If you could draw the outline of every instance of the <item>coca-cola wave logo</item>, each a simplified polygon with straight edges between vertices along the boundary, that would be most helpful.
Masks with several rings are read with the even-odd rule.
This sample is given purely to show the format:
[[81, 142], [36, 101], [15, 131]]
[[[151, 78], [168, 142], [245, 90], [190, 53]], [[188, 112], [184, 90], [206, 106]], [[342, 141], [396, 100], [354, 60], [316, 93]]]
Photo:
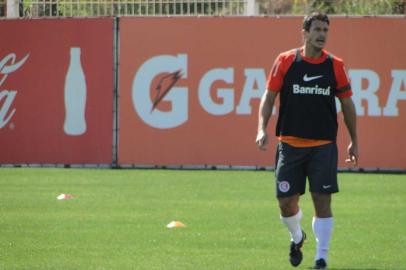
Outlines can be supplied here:
[[29, 53], [19, 61], [16, 61], [17, 56], [13, 53], [10, 53], [3, 58], [0, 62], [0, 129], [1, 129], [8, 124], [15, 113], [16, 109], [12, 107], [13, 102], [17, 94], [17, 90], [13, 90], [1, 89], [2, 86], [10, 74], [16, 71], [25, 63], [29, 56]]

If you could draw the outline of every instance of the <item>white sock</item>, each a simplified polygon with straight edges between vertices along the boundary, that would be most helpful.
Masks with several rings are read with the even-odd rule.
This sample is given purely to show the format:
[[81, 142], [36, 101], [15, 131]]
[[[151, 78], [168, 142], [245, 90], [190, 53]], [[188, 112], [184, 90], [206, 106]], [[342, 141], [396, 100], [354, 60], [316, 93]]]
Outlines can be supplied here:
[[332, 232], [333, 224], [333, 217], [327, 218], [321, 218], [313, 217], [312, 225], [313, 231], [316, 237], [316, 243], [317, 241], [316, 250], [316, 255], [315, 260], [322, 258], [327, 262], [328, 252], [329, 248], [329, 244]]
[[303, 236], [301, 227], [300, 223], [302, 218], [302, 212], [300, 208], [298, 212], [294, 216], [288, 217], [286, 217], [280, 216], [281, 220], [287, 227], [290, 233], [291, 239], [292, 242], [293, 240], [296, 244], [301, 241]]

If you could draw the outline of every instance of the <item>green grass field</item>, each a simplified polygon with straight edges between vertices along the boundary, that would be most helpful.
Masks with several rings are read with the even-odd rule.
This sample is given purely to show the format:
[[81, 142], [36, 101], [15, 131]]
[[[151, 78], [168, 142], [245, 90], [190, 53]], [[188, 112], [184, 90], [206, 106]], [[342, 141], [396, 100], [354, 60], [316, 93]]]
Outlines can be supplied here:
[[[55, 169], [14, 169], [2, 168], [0, 172], [0, 269], [53, 269], [97, 270], [108, 269], [162, 269], [169, 270], [186, 269], [190, 270], [239, 269], [293, 269], [288, 262], [289, 237], [287, 231], [280, 222], [277, 204], [274, 194], [274, 172], [256, 171], [188, 171], [164, 170]], [[333, 208], [335, 215], [335, 224], [331, 246], [329, 269], [334, 270], [395, 270], [406, 269], [406, 175], [364, 174], [345, 173], [339, 175], [341, 192], [334, 197]], [[300, 201], [304, 214], [303, 226], [308, 235], [308, 240], [304, 246], [304, 261], [297, 269], [308, 269], [313, 263], [315, 241], [311, 230], [312, 206], [307, 192]], [[186, 224], [186, 228], [169, 229], [165, 227], [172, 220], [179, 220]], [[75, 199], [60, 201], [55, 198], [62, 193], [74, 194]]]

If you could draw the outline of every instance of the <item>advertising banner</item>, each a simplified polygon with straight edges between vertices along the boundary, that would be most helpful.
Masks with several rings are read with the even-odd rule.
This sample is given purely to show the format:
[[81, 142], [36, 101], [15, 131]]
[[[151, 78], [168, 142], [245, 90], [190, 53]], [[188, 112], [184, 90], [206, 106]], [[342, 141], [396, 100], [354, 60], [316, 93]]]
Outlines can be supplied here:
[[2, 41], [0, 48], [0, 163], [5, 164], [28, 163], [38, 163], [65, 164], [80, 163], [95, 164], [112, 162], [113, 96], [114, 73], [113, 66], [113, 19], [105, 19], [7, 20], [0, 21], [0, 34]]
[[[118, 158], [119, 164], [154, 165], [194, 165], [273, 166], [277, 140], [274, 136], [276, 114], [271, 118], [268, 130], [271, 140], [268, 151], [260, 152], [255, 145], [259, 100], [265, 89], [267, 76], [274, 60], [280, 52], [302, 46], [301, 18], [121, 18], [120, 23], [120, 54], [119, 141]], [[358, 129], [361, 155], [360, 167], [367, 168], [406, 169], [406, 56], [403, 52], [406, 41], [406, 20], [390, 18], [332, 18], [327, 49], [344, 60], [351, 80], [358, 117]], [[339, 118], [339, 166], [344, 167], [345, 153], [349, 138], [340, 113]]]

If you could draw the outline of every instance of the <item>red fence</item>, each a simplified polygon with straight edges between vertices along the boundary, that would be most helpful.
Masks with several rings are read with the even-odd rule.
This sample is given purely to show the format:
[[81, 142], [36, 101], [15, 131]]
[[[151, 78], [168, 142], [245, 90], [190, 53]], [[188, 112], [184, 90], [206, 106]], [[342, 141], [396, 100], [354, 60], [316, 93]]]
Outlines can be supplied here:
[[2, 41], [0, 49], [0, 163], [112, 163], [113, 96], [113, 19], [73, 19], [67, 20], [10, 20], [1, 21], [0, 34]]
[[[278, 53], [301, 45], [301, 18], [181, 18], [177, 19], [169, 18], [141, 19], [126, 18], [121, 20], [120, 75], [120, 132], [119, 163], [124, 164], [195, 165], [207, 164], [214, 165], [273, 165], [276, 137], [271, 143], [270, 151], [264, 153], [257, 150], [254, 143], [257, 125], [257, 114], [259, 99], [264, 90], [267, 74]], [[403, 52], [406, 41], [406, 20], [383, 18], [332, 18], [328, 49], [345, 60], [352, 82], [355, 103], [357, 108], [361, 154], [360, 166], [370, 168], [406, 168], [406, 56]], [[158, 85], [164, 81], [169, 84], [176, 79], [176, 85], [155, 110], [151, 110]], [[340, 166], [344, 166], [344, 153], [349, 140], [340, 118]], [[271, 119], [269, 131], [273, 135], [276, 116]], [[162, 78], [166, 73], [173, 76]]]
[[[276, 137], [267, 152], [258, 151], [254, 143], [256, 132], [259, 99], [264, 90], [267, 74], [278, 53], [301, 45], [301, 18], [120, 18], [118, 86], [118, 132], [113, 130], [113, 19], [14, 21], [1, 21], [0, 34], [8, 40], [0, 48], [0, 123], [0, 163], [112, 163], [113, 133], [118, 136], [118, 165], [196, 165], [273, 166]], [[403, 52], [406, 41], [406, 20], [402, 18], [332, 18], [327, 49], [344, 60], [351, 79], [357, 113], [361, 155], [360, 167], [367, 168], [406, 169], [406, 56]], [[67, 131], [64, 125], [68, 122], [67, 88], [83, 89], [76, 93], [73, 112], [84, 111], [85, 120], [72, 112], [74, 127]], [[345, 149], [349, 141], [340, 113], [339, 147], [341, 168], [345, 166], [343, 162]], [[80, 48], [82, 70], [70, 76], [71, 48]], [[85, 78], [85, 86], [70, 87], [68, 81], [82, 81], [81, 76]], [[275, 114], [269, 127], [269, 134], [274, 133]], [[81, 97], [84, 91], [86, 95], [85, 103]], [[82, 134], [84, 121], [87, 130]]]

